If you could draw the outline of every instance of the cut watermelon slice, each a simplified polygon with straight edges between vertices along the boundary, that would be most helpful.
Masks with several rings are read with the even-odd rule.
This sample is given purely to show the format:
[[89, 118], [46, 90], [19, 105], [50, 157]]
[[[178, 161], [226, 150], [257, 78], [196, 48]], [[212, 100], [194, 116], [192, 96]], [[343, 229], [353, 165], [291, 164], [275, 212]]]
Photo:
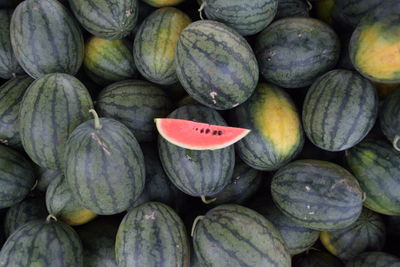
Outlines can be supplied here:
[[205, 123], [201, 123], [183, 119], [157, 118], [155, 121], [158, 131], [162, 137], [171, 143], [180, 147], [193, 150], [212, 150], [221, 149], [233, 144], [247, 135], [251, 131], [247, 129], [216, 125], [212, 125]]

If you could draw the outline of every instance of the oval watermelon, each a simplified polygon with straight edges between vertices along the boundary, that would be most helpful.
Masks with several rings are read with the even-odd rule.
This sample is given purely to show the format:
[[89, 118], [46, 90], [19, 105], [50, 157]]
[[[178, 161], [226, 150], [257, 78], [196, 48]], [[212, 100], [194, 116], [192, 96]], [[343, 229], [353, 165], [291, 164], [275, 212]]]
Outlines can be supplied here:
[[21, 143], [18, 126], [19, 116], [20, 103], [22, 99], [24, 94], [29, 86], [33, 81], [33, 79], [26, 75], [22, 75], [24, 76], [19, 76], [12, 79], [3, 84], [0, 88], [0, 142], [7, 145], [14, 147], [21, 147]]
[[250, 46], [245, 39], [236, 32], [227, 26], [219, 22], [208, 20], [204, 20], [194, 22], [184, 29], [179, 38], [175, 52], [176, 71], [179, 81], [188, 93], [197, 101], [206, 106], [216, 109], [223, 110], [232, 108], [246, 101], [252, 94], [257, 84], [259, 76], [258, 65], [254, 54]]
[[296, 222], [310, 229], [330, 231], [343, 229], [354, 223], [360, 215], [362, 210], [362, 192], [360, 186], [355, 178], [346, 170], [338, 165], [328, 162], [316, 160], [298, 160], [287, 165], [278, 171], [273, 177], [271, 187], [271, 191], [274, 203], [288, 216]]
[[12, 48], [19, 63], [26, 73], [36, 79], [46, 74], [58, 72], [75, 75], [81, 66], [84, 54], [84, 46], [83, 37], [79, 26], [65, 7], [57, 1], [49, 0], [27, 0], [19, 4], [12, 15], [10, 30]]
[[371, 252], [365, 252], [360, 254], [354, 259], [346, 263], [345, 267], [373, 267], [371, 266], [378, 267], [396, 267], [400, 266], [400, 258], [385, 252], [380, 252], [375, 251]]
[[116, 257], [119, 267], [130, 266], [128, 267], [155, 266], [189, 266], [189, 243], [185, 227], [182, 221], [176, 213], [171, 208], [164, 204], [156, 202], [147, 202], [133, 209], [126, 214], [119, 227], [115, 245]]
[[23, 146], [26, 152], [35, 163], [45, 168], [56, 169], [60, 169], [63, 164], [65, 144], [69, 135], [81, 123], [91, 118], [90, 117], [89, 111], [93, 106], [91, 98], [86, 88], [81, 82], [71, 75], [58, 73], [46, 75], [34, 81], [25, 94], [21, 102], [21, 106], [19, 114], [19, 130]]
[[400, 88], [395, 88], [392, 93], [388, 95], [383, 104], [380, 114], [380, 125], [383, 132], [388, 139], [393, 145], [396, 150], [400, 151], [400, 119], [399, 121], [400, 115]]

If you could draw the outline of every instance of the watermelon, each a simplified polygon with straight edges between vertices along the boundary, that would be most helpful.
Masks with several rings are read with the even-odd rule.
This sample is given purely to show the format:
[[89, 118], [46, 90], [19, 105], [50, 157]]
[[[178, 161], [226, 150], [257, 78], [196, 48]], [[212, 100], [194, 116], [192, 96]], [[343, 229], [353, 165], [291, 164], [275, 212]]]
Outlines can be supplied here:
[[321, 232], [320, 238], [322, 243], [328, 251], [344, 261], [350, 260], [365, 251], [377, 250], [381, 250], [385, 242], [386, 230], [382, 217], [376, 213], [367, 209], [363, 209], [362, 213], [356, 222], [343, 230], [328, 232]]
[[251, 133], [237, 143], [237, 150], [239, 155], [245, 163], [254, 168], [265, 171], [268, 170], [275, 170], [291, 161], [301, 150], [304, 142], [304, 135], [302, 129], [300, 116], [295, 105], [289, 95], [282, 89], [274, 85], [270, 84], [261, 83], [248, 101], [229, 112], [232, 125], [245, 128], [250, 129]]
[[295, 261], [294, 262], [294, 266], [299, 267], [343, 267], [344, 265], [339, 259], [328, 253], [320, 251], [312, 250], [310, 250], [302, 257]]
[[62, 175], [58, 175], [49, 185], [46, 192], [46, 203], [47, 209], [50, 214], [54, 216], [58, 219], [72, 226], [84, 224], [92, 220], [96, 217], [96, 214], [89, 210], [84, 208], [74, 197], [65, 179]]
[[400, 27], [397, 22], [399, 18], [400, 10], [400, 1], [394, 0], [382, 1], [383, 3], [363, 17], [353, 33], [351, 38], [349, 50], [352, 62], [356, 69], [364, 76], [373, 81], [385, 83], [396, 83], [400, 82], [400, 55], [397, 49], [400, 43]]
[[33, 79], [27, 75], [23, 75], [14, 78], [8, 81], [0, 87], [0, 142], [7, 145], [15, 147], [21, 147], [21, 142], [19, 134], [18, 123], [18, 119], [20, 104], [24, 94], [31, 83], [32, 83]]
[[400, 215], [400, 196], [398, 193], [400, 190], [400, 153], [394, 150], [389, 143], [383, 140], [367, 139], [346, 152], [346, 161], [349, 168], [357, 179], [366, 195], [364, 206], [376, 212], [388, 215]]
[[118, 40], [109, 40], [96, 37], [92, 37], [85, 43], [85, 54], [83, 64], [88, 75], [90, 77], [96, 82], [102, 85], [131, 78], [136, 75], [136, 68], [133, 56], [131, 51], [132, 49], [132, 43], [129, 41], [124, 39]]
[[19, 130], [23, 146], [25, 150], [32, 160], [41, 167], [53, 169], [61, 169], [63, 162], [65, 144], [70, 133], [81, 123], [90, 119], [89, 109], [91, 109], [93, 104], [89, 93], [84, 85], [74, 77], [67, 74], [55, 73], [46, 75], [34, 81], [28, 89], [21, 102], [21, 106], [19, 116]]
[[4, 227], [5, 235], [8, 237], [20, 227], [26, 223], [32, 221], [42, 219], [40, 220], [45, 220], [48, 214], [46, 207], [44, 198], [39, 196], [40, 197], [29, 197], [22, 201], [14, 205], [8, 209], [5, 215], [4, 222]]
[[151, 141], [157, 138], [156, 128], [153, 121], [154, 118], [167, 116], [172, 111], [172, 103], [170, 99], [164, 91], [156, 86], [146, 81], [136, 80], [127, 80], [112, 84], [102, 90], [99, 95], [96, 103], [96, 107], [100, 115], [118, 120], [127, 126], [133, 133], [139, 142]]
[[144, 2], [154, 7], [160, 8], [159, 7], [171, 6], [179, 4], [186, 0], [141, 0]]
[[329, 162], [317, 160], [297, 160], [280, 169], [273, 177], [271, 187], [271, 191], [274, 202], [281, 211], [293, 220], [303, 226], [312, 229], [324, 231], [330, 231], [343, 229], [354, 223], [360, 215], [362, 210], [362, 192], [359, 184], [352, 174], [338, 165]]
[[333, 25], [334, 23], [332, 16], [335, 0], [316, 0], [312, 2], [315, 5], [316, 17], [321, 20], [330, 25]]
[[227, 203], [233, 203], [240, 204], [244, 202], [252, 196], [259, 188], [262, 182], [262, 173], [250, 167], [242, 161], [235, 159], [235, 165], [232, 177], [230, 182], [222, 191], [217, 194], [209, 197], [216, 200], [211, 204], [216, 205]]
[[177, 214], [167, 205], [157, 202], [147, 202], [133, 209], [126, 214], [119, 227], [115, 244], [116, 258], [119, 267], [128, 266], [188, 266], [189, 262], [189, 243], [184, 224]]
[[208, 20], [204, 20], [194, 22], [184, 29], [181, 34], [178, 41], [175, 52], [176, 73], [180, 82], [188, 93], [190, 95], [201, 104], [215, 109], [222, 110], [230, 109], [246, 101], [252, 94], [257, 84], [259, 76], [258, 65], [254, 54], [250, 46], [244, 38], [240, 36], [237, 32], [225, 25], [219, 22]]
[[[199, 151], [191, 150], [179, 147], [167, 141], [163, 138], [159, 136], [158, 143], [160, 160], [166, 173], [175, 186], [185, 193], [189, 195], [197, 197], [204, 196], [210, 196], [219, 193], [229, 183], [233, 173], [235, 158], [234, 151], [234, 147], [230, 146], [222, 149], [210, 151], [211, 150]], [[226, 126], [225, 122], [218, 112], [209, 108], [197, 105], [187, 105], [177, 109], [170, 114], [167, 118], [182, 119], [196, 121], [212, 124], [216, 124]]]
[[62, 175], [61, 171], [59, 170], [46, 169], [36, 165], [35, 168], [35, 172], [37, 179], [37, 183], [35, 189], [36, 189], [41, 192], [46, 192], [48, 186], [57, 176]]
[[400, 89], [396, 88], [392, 93], [388, 95], [383, 105], [380, 115], [380, 125], [382, 130], [385, 135], [393, 145], [396, 150], [400, 151], [400, 119], [399, 121], [400, 115]]
[[365, 252], [360, 254], [354, 259], [346, 263], [345, 267], [372, 267], [370, 266], [379, 267], [399, 267], [400, 265], [400, 258], [397, 257], [388, 253], [382, 252], [374, 251], [372, 252]]
[[251, 1], [233, 0], [202, 0], [202, 8], [208, 19], [221, 22], [232, 28], [242, 35], [244, 36], [253, 35], [263, 30], [274, 18], [278, 8], [278, 0], [255, 0]]
[[309, 139], [317, 146], [325, 150], [332, 151], [341, 151], [350, 148], [360, 142], [368, 133], [372, 128], [376, 120], [378, 108], [378, 99], [376, 91], [373, 85], [366, 79], [354, 71], [344, 70], [333, 70], [318, 78], [313, 84], [308, 91], [304, 102], [303, 113], [303, 123], [305, 131]]
[[191, 19], [183, 12], [173, 7], [164, 7], [156, 10], [145, 19], [141, 25], [135, 37], [133, 52], [136, 64], [140, 73], [148, 80], [158, 84], [169, 85], [177, 82], [175, 62], [175, 48], [180, 34], [185, 27], [191, 23]]
[[77, 233], [69, 226], [61, 222], [49, 220], [35, 220], [27, 223], [22, 226], [9, 237], [0, 252], [0, 261], [3, 266], [70, 266], [83, 267], [82, 246]]
[[187, 120], [171, 118], [161, 119], [156, 117], [155, 121], [158, 131], [163, 138], [174, 145], [191, 150], [214, 150], [224, 148], [233, 144], [247, 135], [250, 131], [246, 129], [216, 125]]
[[24, 72], [14, 55], [12, 48], [10, 37], [10, 24], [11, 18], [13, 11], [12, 9], [0, 9], [0, 25], [3, 25], [0, 29], [0, 78], [6, 79], [10, 79], [14, 77], [18, 74], [23, 74]]
[[306, 251], [312, 247], [319, 237], [319, 231], [313, 230], [305, 227], [297, 223], [291, 219], [283, 213], [277, 207], [272, 201], [269, 197], [266, 202], [256, 210], [258, 212], [264, 216], [268, 220], [279, 230], [288, 249], [289, 255], [294, 255], [299, 254]]
[[77, 73], [82, 63], [84, 52], [84, 46], [83, 37], [79, 26], [65, 7], [57, 1], [49, 0], [25, 0], [15, 10], [11, 20], [10, 31], [12, 47], [16, 58], [23, 69], [31, 76], [36, 79], [46, 74], [59, 72], [74, 75]]
[[120, 221], [112, 217], [102, 217], [92, 222], [76, 228], [78, 234], [82, 242], [83, 248], [83, 266], [88, 267], [117, 267], [115, 256], [115, 240], [119, 225]]
[[143, 190], [145, 182], [145, 171], [143, 155], [139, 145], [134, 136], [128, 128], [121, 123], [113, 119], [103, 118], [99, 119], [95, 111], [91, 110], [94, 116], [94, 120], [87, 121], [78, 126], [71, 134], [66, 145], [65, 154], [65, 167], [64, 171], [65, 177], [74, 197], [86, 208], [99, 215], [109, 215], [119, 213], [129, 208], [140, 195]]
[[278, 7], [277, 12], [274, 18], [274, 20], [276, 20], [288, 17], [309, 17], [309, 7], [306, 2], [307, 1], [301, 0], [278, 0]]
[[23, 200], [29, 193], [35, 182], [33, 167], [30, 161], [27, 160], [23, 155], [16, 151], [10, 148], [0, 144], [0, 209], [10, 207]]
[[198, 259], [202, 266], [278, 266], [280, 267], [291, 266], [291, 260], [285, 244], [280, 233], [270, 222], [257, 212], [242, 206], [234, 204], [225, 204], [210, 210], [206, 214], [195, 226], [193, 237], [194, 250]]
[[319, 76], [333, 68], [336, 64], [339, 58], [340, 52], [340, 41], [336, 34], [329, 26], [318, 20], [311, 18], [296, 17], [294, 18], [284, 18], [273, 23], [258, 35], [255, 45], [255, 53], [260, 65], [260, 72], [266, 80], [280, 86], [287, 88], [298, 88], [308, 86]]
[[109, 39], [120, 39], [128, 35], [132, 31], [136, 24], [138, 15], [138, 0], [95, 0], [97, 1], [89, 0], [69, 0], [70, 6], [75, 16], [83, 27], [92, 34], [99, 37]]

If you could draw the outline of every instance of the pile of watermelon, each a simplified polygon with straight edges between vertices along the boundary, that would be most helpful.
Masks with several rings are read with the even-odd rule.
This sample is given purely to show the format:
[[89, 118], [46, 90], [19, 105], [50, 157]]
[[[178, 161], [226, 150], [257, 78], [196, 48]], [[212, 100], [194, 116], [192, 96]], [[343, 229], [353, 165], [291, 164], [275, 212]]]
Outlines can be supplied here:
[[132, 267], [172, 266], [331, 267], [400, 267], [400, 0], [23, 0], [0, 0], [0, 266], [69, 267], [121, 266]]

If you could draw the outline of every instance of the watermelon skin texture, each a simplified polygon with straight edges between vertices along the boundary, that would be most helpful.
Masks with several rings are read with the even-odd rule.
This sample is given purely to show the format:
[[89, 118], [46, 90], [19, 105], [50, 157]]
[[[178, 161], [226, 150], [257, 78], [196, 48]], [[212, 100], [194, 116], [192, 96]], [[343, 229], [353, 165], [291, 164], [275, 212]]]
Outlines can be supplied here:
[[254, 54], [250, 46], [245, 39], [236, 32], [227, 26], [219, 22], [208, 20], [203, 20], [194, 22], [184, 29], [181, 34], [176, 47], [175, 54], [176, 71], [178, 79], [187, 92], [196, 100], [203, 105], [219, 110], [223, 110], [230, 109], [246, 101], [252, 94], [257, 84], [259, 76], [258, 65]]
[[36, 165], [35, 168], [35, 172], [37, 179], [37, 184], [35, 188], [36, 189], [41, 192], [46, 192], [48, 186], [57, 176], [62, 175], [62, 174], [61, 170], [55, 170], [43, 168], [39, 166]]
[[255, 45], [255, 53], [258, 60], [262, 76], [268, 81], [284, 88], [298, 88], [308, 86], [319, 76], [333, 68], [336, 64], [339, 58], [340, 52], [340, 41], [336, 34], [329, 26], [318, 20], [311, 18], [305, 18], [298, 17], [294, 18], [285, 18], [275, 22], [270, 25], [258, 35]]
[[311, 142], [322, 149], [330, 151], [341, 151], [350, 148], [360, 142], [368, 133], [372, 128], [377, 118], [378, 106], [378, 98], [376, 90], [370, 82], [354, 71], [344, 70], [333, 70], [318, 78], [313, 84], [308, 91], [304, 101], [302, 117], [304, 129]]
[[19, 76], [12, 79], [3, 84], [0, 88], [0, 142], [13, 147], [20, 147], [22, 146], [19, 133], [19, 129], [18, 125], [19, 119], [19, 114], [20, 104], [24, 94], [29, 86], [33, 81], [33, 79], [26, 75], [22, 75], [24, 76]]
[[278, 0], [259, 0], [248, 2], [240, 0], [203, 0], [204, 6], [204, 14], [211, 20], [218, 21], [234, 29], [243, 36], [253, 35], [263, 30], [274, 19], [278, 6]]
[[277, 12], [274, 18], [274, 20], [276, 20], [288, 17], [309, 17], [309, 8], [305, 1], [303, 0], [278, 0], [278, 7]]
[[125, 80], [136, 76], [136, 68], [133, 56], [131, 51], [132, 49], [132, 42], [124, 39], [116, 40], [110, 40], [97, 37], [92, 37], [85, 43], [85, 54], [83, 63], [85, 70], [90, 78], [97, 83], [101, 85], [105, 85], [114, 82]]
[[0, 261], [2, 266], [44, 266], [65, 267], [70, 266], [79, 267], [83, 267], [82, 246], [77, 233], [71, 227], [61, 222], [40, 220], [36, 220], [27, 223], [22, 226], [9, 237], [0, 252]]
[[161, 8], [159, 7], [171, 6], [179, 4], [186, 0], [141, 0], [144, 2], [154, 7]]
[[36, 79], [46, 74], [59, 72], [74, 75], [77, 73], [82, 63], [84, 54], [84, 45], [82, 33], [76, 21], [64, 6], [57, 1], [47, 0], [27, 0], [18, 5], [13, 14], [11, 21], [10, 31], [12, 47], [16, 57], [22, 68], [32, 77]]
[[4, 222], [4, 228], [5, 236], [8, 237], [20, 227], [26, 223], [32, 221], [42, 219], [40, 220], [45, 220], [48, 213], [46, 208], [45, 201], [43, 197], [39, 196], [40, 197], [29, 197], [22, 201], [14, 205], [8, 209], [5, 215]]
[[0, 25], [3, 25], [0, 29], [0, 78], [5, 79], [10, 79], [14, 77], [18, 74], [23, 74], [24, 72], [14, 55], [12, 48], [10, 36], [10, 24], [11, 18], [13, 11], [12, 9], [2, 9], [0, 12]]
[[26, 152], [35, 163], [42, 167], [52, 169], [61, 169], [64, 162], [63, 160], [65, 147], [68, 137], [75, 128], [83, 122], [90, 119], [89, 109], [93, 107], [91, 97], [85, 86], [81, 82], [71, 75], [58, 73], [46, 75], [34, 81], [26, 92], [21, 102], [21, 106], [19, 114], [19, 130], [23, 146]]
[[[234, 147], [232, 146], [217, 150], [210, 150], [198, 151], [185, 149], [174, 145], [165, 140], [165, 139], [159, 135], [158, 144], [160, 160], [167, 175], [174, 185], [186, 194], [197, 197], [202, 196], [210, 196], [219, 193], [229, 183], [233, 173], [235, 161]], [[167, 117], [169, 118], [184, 119], [218, 125], [227, 126], [220, 114], [209, 108], [197, 105], [189, 105], [178, 108]]]
[[136, 80], [126, 80], [109, 85], [100, 92], [96, 105], [97, 109], [102, 116], [116, 119], [126, 125], [133, 133], [139, 142], [144, 142], [156, 140], [157, 135], [156, 128], [154, 122], [154, 118], [166, 117], [171, 111], [173, 107], [172, 101], [162, 89], [146, 81]]
[[3, 145], [0, 145], [0, 178], [1, 176], [0, 185], [0, 209], [10, 207], [23, 200], [29, 193], [35, 182], [35, 178], [32, 164], [22, 155], [17, 151]]
[[346, 263], [345, 267], [368, 267], [372, 266], [377, 267], [399, 267], [400, 265], [400, 258], [385, 252], [371, 251], [373, 252], [365, 252], [360, 254], [354, 259]]
[[333, 267], [343, 267], [344, 265], [339, 259], [330, 254], [329, 253], [315, 250], [309, 250], [305, 256], [301, 258], [296, 261], [294, 266], [299, 267], [328, 267], [326, 266]]
[[278, 266], [280, 267], [291, 266], [291, 259], [281, 235], [277, 229], [266, 219], [258, 213], [252, 210], [242, 206], [234, 204], [225, 204], [212, 209], [206, 213], [204, 218], [197, 223], [194, 233], [193, 239], [194, 249], [201, 266]]
[[296, 107], [291, 98], [284, 90], [272, 84], [261, 83], [257, 87], [255, 92], [250, 99], [238, 107], [230, 111], [230, 120], [233, 126], [249, 129], [252, 131], [245, 137], [235, 144], [239, 155], [244, 162], [253, 168], [264, 171], [276, 170], [291, 161], [302, 149], [304, 142], [304, 135], [301, 124], [301, 119]]
[[327, 250], [339, 258], [344, 261], [350, 260], [365, 251], [378, 251], [382, 249], [385, 243], [386, 229], [384, 222], [381, 216], [374, 212], [367, 209], [363, 209], [362, 213], [356, 222], [347, 228], [342, 230], [327, 232], [321, 232], [321, 241]]
[[388, 95], [384, 102], [383, 106], [380, 112], [380, 126], [384, 134], [387, 138], [393, 145], [396, 149], [400, 151], [400, 120], [397, 118], [400, 118], [400, 91], [397, 87], [392, 93]]
[[101, 129], [96, 129], [94, 120], [87, 121], [76, 128], [71, 134], [67, 143], [65, 153], [65, 166], [64, 173], [68, 184], [75, 198], [86, 208], [99, 215], [110, 215], [122, 212], [131, 206], [140, 195], [143, 190], [145, 182], [145, 170], [143, 154], [137, 141], [129, 129], [121, 123], [113, 119], [105, 118], [100, 118]]
[[114, 40], [124, 38], [132, 31], [136, 24], [138, 16], [138, 0], [95, 0], [97, 1], [89, 0], [69, 0], [70, 6], [76, 18], [85, 29], [92, 34], [99, 37]]
[[400, 197], [398, 193], [400, 190], [400, 153], [394, 150], [389, 143], [383, 140], [379, 140], [367, 139], [346, 152], [346, 162], [350, 170], [357, 179], [366, 195], [364, 206], [378, 213], [389, 215], [400, 215]]
[[157, 202], [147, 202], [133, 209], [126, 214], [119, 227], [116, 239], [115, 247], [117, 263], [119, 267], [130, 266], [128, 267], [151, 266], [188, 266], [190, 250], [189, 243], [185, 227], [182, 221], [172, 208], [164, 204]]
[[343, 229], [354, 223], [360, 215], [362, 210], [362, 192], [359, 184], [352, 174], [340, 166], [330, 162], [315, 160], [297, 160], [280, 169], [273, 177], [271, 186], [271, 190], [273, 201], [283, 213], [296, 222], [305, 227], [316, 230], [329, 231]]
[[74, 198], [73, 194], [66, 181], [63, 175], [60, 174], [50, 183], [46, 191], [46, 206], [49, 213], [65, 223], [72, 226], [84, 224], [92, 220], [96, 217], [96, 214], [86, 209]]
[[178, 9], [171, 7], [166, 7], [157, 10], [150, 14], [142, 23], [135, 37], [133, 52], [136, 64], [140, 73], [148, 80], [155, 83], [163, 85], [170, 85], [179, 81], [176, 75], [175, 58], [175, 47], [181, 32], [185, 27], [191, 23], [191, 19], [183, 12]]

